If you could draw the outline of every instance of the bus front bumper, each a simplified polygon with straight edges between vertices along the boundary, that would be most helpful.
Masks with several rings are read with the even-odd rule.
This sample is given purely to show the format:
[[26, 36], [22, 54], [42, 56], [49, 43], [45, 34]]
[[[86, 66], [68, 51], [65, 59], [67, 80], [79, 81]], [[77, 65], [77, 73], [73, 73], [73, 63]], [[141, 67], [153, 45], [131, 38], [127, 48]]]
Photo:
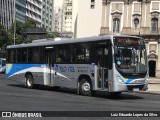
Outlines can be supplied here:
[[148, 83], [140, 84], [127, 84], [119, 83], [117, 82], [116, 84], [112, 84], [112, 87], [108, 87], [110, 88], [109, 91], [110, 92], [120, 92], [135, 91], [146, 91], [148, 88]]

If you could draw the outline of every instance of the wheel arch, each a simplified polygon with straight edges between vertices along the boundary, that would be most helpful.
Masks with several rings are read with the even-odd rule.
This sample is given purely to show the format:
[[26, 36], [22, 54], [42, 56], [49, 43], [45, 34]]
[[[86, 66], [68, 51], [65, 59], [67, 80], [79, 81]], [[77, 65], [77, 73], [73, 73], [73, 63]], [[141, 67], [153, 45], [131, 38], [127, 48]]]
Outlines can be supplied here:
[[80, 82], [84, 77], [87, 81], [89, 81], [93, 86], [92, 81], [89, 75], [85, 74], [83, 74], [79, 76], [78, 79], [79, 84]]
[[33, 78], [33, 74], [29, 71], [25, 73], [25, 77], [26, 79], [27, 75], [32, 75]]
[[77, 94], [80, 94], [79, 87], [79, 83], [80, 85], [81, 80], [85, 78], [87, 81], [91, 83], [92, 88], [90, 89], [93, 89], [93, 84], [91, 79], [89, 75], [85, 74], [81, 74], [78, 78], [77, 85], [78, 90], [77, 88]]

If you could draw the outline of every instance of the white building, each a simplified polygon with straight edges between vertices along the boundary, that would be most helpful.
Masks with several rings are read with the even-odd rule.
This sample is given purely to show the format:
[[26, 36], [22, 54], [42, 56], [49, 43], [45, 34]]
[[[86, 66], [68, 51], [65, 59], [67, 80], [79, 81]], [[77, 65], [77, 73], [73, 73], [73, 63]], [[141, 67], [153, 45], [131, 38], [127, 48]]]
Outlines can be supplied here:
[[63, 25], [63, 31], [68, 32], [72, 32], [72, 6], [73, 8], [72, 4], [73, 6], [72, 2], [73, 4], [72, 0], [64, 0], [63, 5], [63, 11], [64, 15], [63, 20], [64, 18]]
[[[78, 1], [78, 4], [73, 2], [73, 12], [74, 10], [73, 14], [74, 15], [73, 18], [73, 22], [74, 28], [72, 28], [72, 30], [74, 29], [74, 37], [78, 38], [81, 37], [96, 36], [100, 34], [101, 23], [102, 17], [102, 0], [72, 0], [74, 1]], [[76, 13], [74, 13], [76, 11], [77, 11], [77, 15]]]
[[[62, 32], [69, 36], [76, 38], [83, 37], [99, 35], [100, 33], [101, 22], [102, 12], [102, 0], [63, 0], [62, 7], [62, 25], [61, 23]], [[56, 4], [55, 5], [56, 7]]]
[[55, 29], [54, 27], [55, 32], [62, 32], [62, 24], [63, 20], [62, 17], [63, 19], [62, 8], [60, 7], [55, 7], [54, 10], [54, 21], [55, 19], [54, 25]]

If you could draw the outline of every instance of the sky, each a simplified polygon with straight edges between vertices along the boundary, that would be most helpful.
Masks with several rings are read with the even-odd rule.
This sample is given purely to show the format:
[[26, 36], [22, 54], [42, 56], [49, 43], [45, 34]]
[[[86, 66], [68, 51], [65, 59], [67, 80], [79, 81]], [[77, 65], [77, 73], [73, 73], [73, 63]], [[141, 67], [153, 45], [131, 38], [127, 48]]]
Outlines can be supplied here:
[[63, 0], [54, 0], [54, 6], [57, 7], [62, 7], [62, 4]]

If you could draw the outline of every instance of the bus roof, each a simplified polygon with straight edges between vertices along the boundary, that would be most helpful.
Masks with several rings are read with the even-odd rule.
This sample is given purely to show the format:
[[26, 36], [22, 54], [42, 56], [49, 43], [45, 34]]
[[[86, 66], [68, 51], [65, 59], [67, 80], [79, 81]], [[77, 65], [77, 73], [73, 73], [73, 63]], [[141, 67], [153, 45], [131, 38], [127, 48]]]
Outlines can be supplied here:
[[7, 46], [7, 49], [14, 48], [20, 48], [27, 47], [46, 46], [54, 45], [63, 44], [75, 43], [84, 42], [97, 41], [110, 39], [115, 36], [124, 37], [135, 37], [140, 38], [136, 36], [120, 35], [106, 35], [102, 36], [98, 36], [86, 37], [73, 39], [73, 38], [68, 39], [70, 38], [64, 38], [60, 39], [62, 38], [54, 39], [44, 39], [34, 40], [32, 43], [24, 44], [11, 45]]

